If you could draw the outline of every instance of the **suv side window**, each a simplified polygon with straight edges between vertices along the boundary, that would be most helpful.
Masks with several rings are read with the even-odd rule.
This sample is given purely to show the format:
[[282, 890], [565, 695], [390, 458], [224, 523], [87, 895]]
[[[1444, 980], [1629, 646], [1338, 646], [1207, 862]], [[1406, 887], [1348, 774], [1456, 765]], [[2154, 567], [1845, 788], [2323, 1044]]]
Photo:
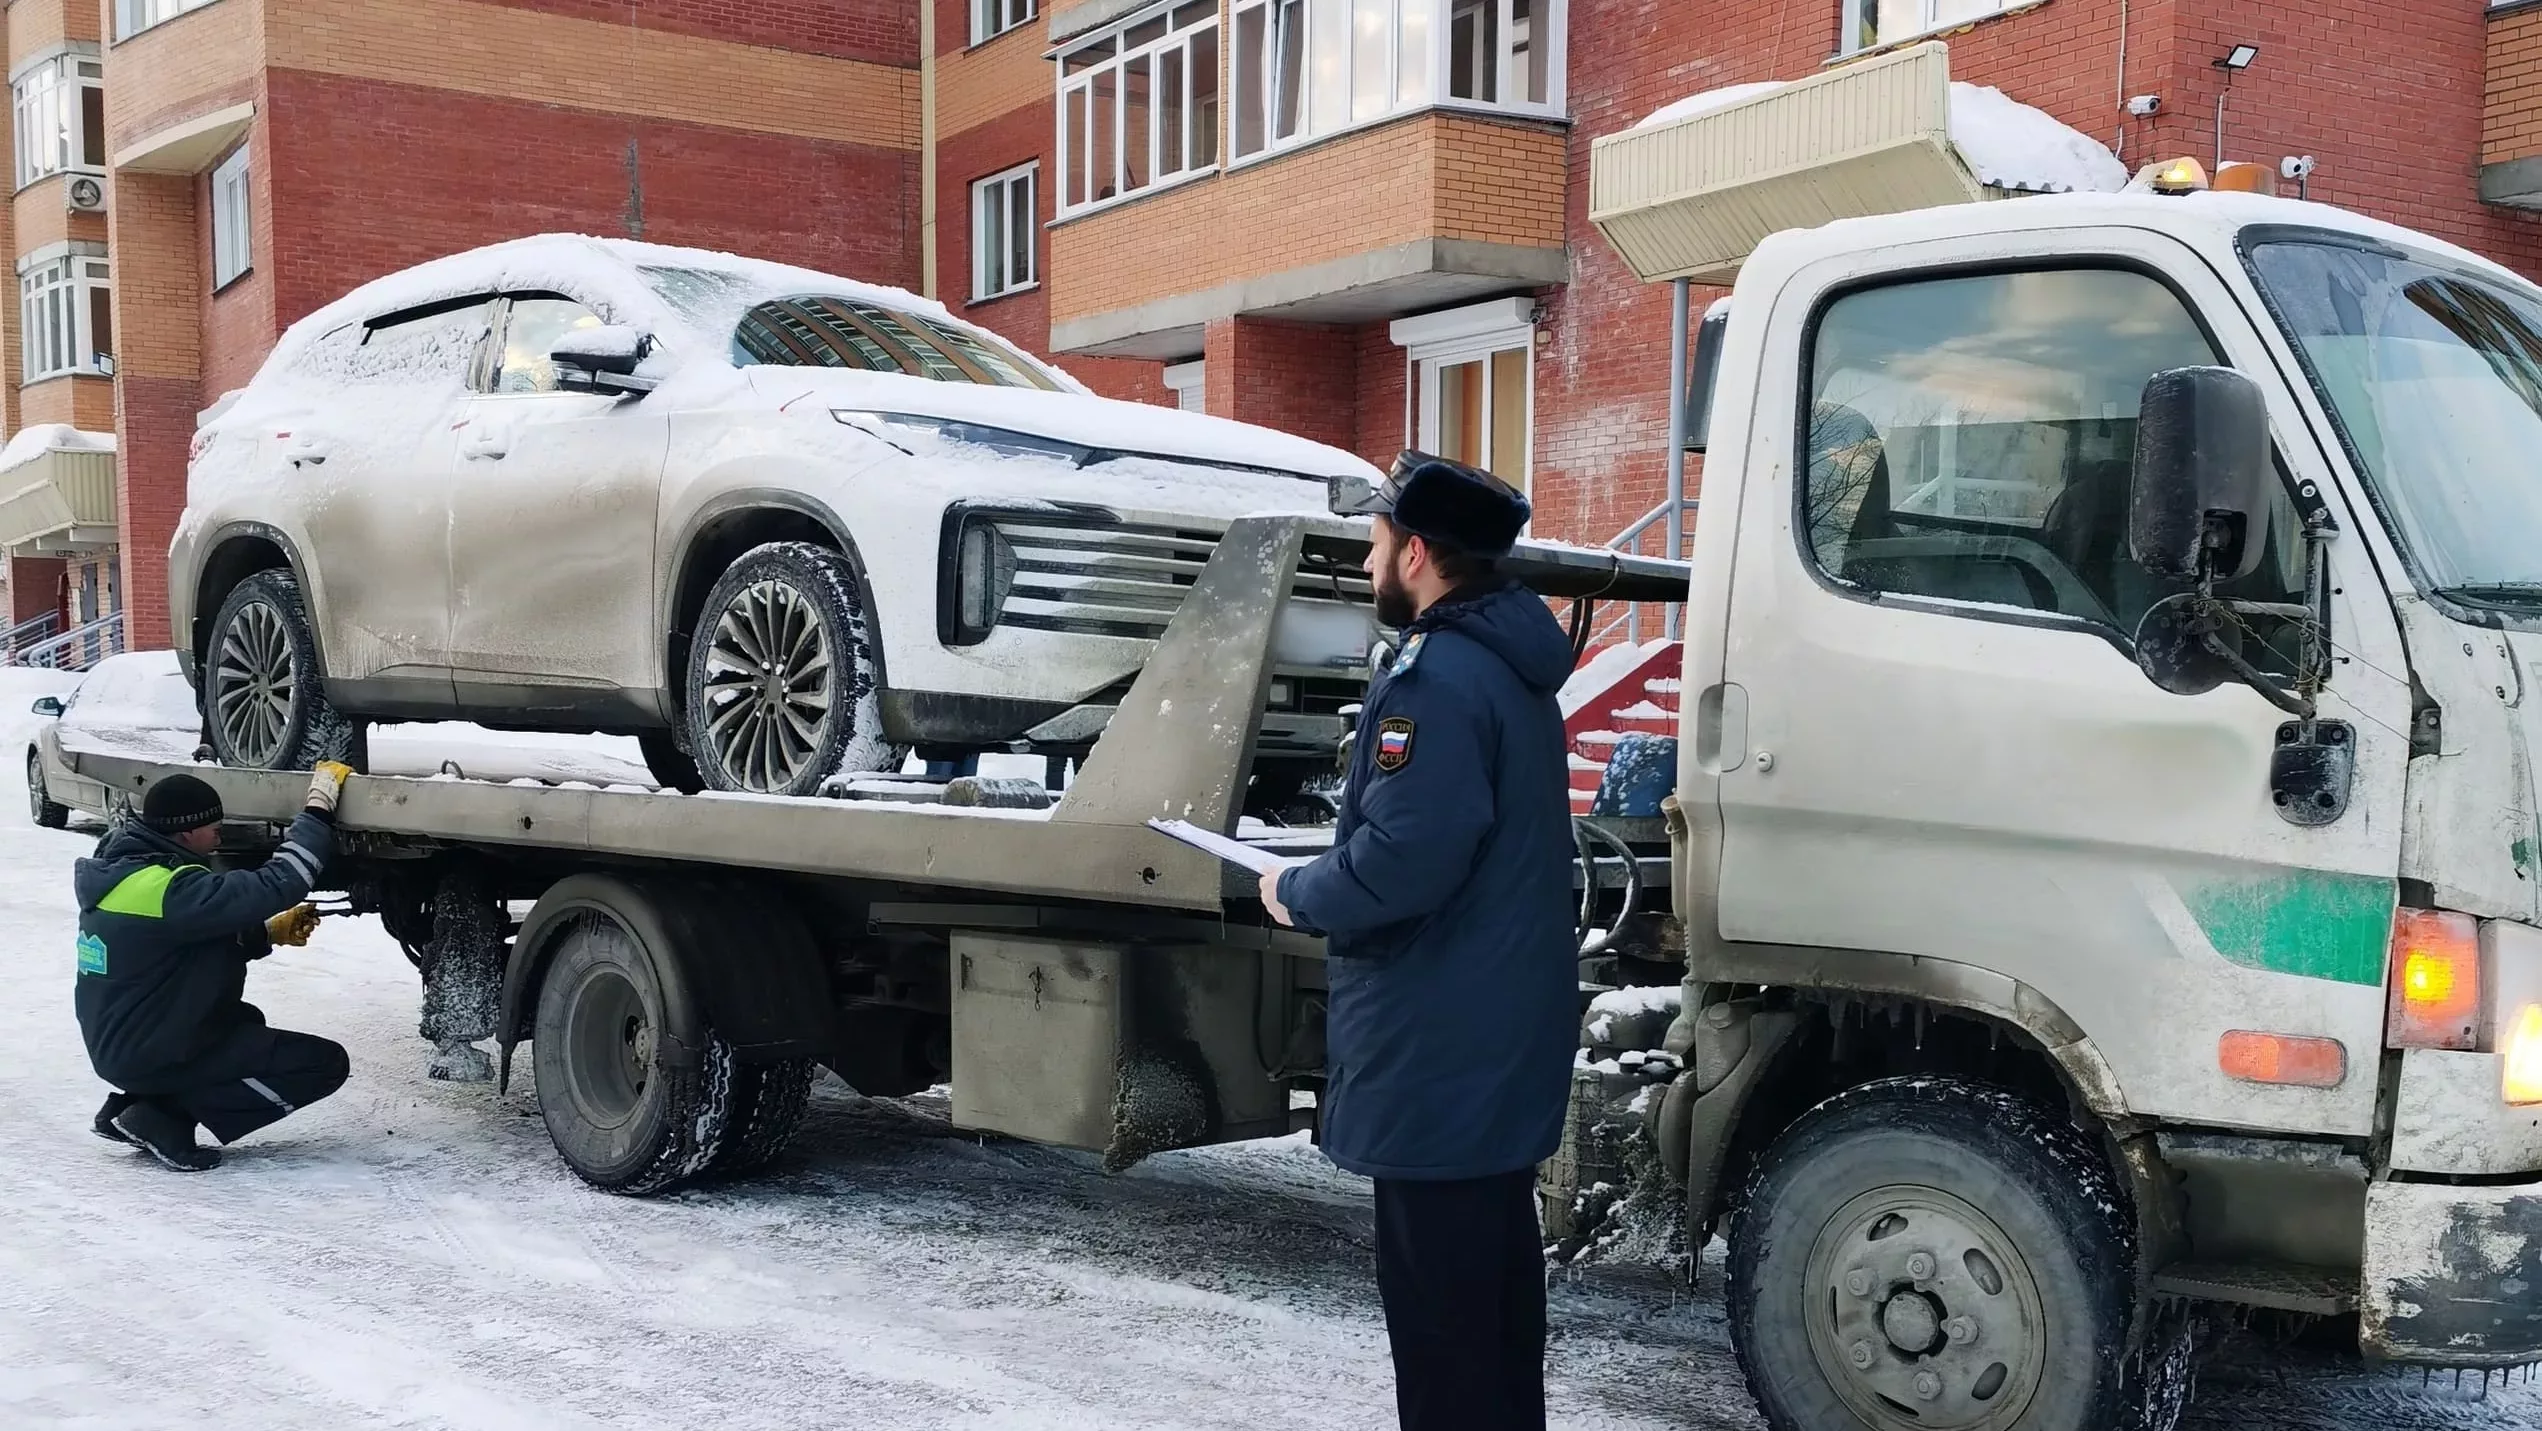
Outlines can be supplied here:
[[[2144, 385], [2155, 372], [2222, 361], [2178, 296], [2152, 276], [2112, 267], [1953, 276], [1857, 290], [1835, 299], [1819, 316], [1812, 352], [1800, 516], [1807, 550], [1826, 577], [1861, 594], [1919, 597], [2080, 618], [2130, 641], [2147, 608], [2183, 588], [2144, 571], [2128, 552], [2126, 526], [2138, 410]], [[2302, 548], [2294, 505], [2281, 486], [2271, 517], [2270, 556], [2232, 595], [2291, 603], [2301, 590]]]
[[474, 298], [387, 315], [360, 325], [343, 347], [333, 335], [311, 353], [311, 367], [340, 367], [340, 372], [312, 374], [366, 386], [393, 386], [444, 381], [468, 383], [489, 330], [490, 299]]
[[552, 295], [516, 296], [507, 300], [503, 346], [497, 360], [492, 391], [509, 394], [554, 392], [559, 386], [555, 365], [550, 356], [558, 341], [574, 330], [600, 326], [603, 320], [588, 307], [572, 299]]

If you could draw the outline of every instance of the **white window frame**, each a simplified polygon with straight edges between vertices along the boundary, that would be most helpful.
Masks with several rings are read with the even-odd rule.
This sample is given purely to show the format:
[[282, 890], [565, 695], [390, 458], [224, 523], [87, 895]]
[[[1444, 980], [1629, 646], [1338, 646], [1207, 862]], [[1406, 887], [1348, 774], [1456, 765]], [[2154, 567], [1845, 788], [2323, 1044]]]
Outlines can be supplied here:
[[977, 46], [1033, 20], [1038, 10], [1037, 0], [970, 0], [970, 45]]
[[1389, 329], [1389, 338], [1406, 352], [1408, 369], [1417, 386], [1413, 441], [1423, 451], [1437, 452], [1440, 434], [1441, 369], [1479, 360], [1483, 373], [1484, 440], [1490, 442], [1495, 379], [1492, 356], [1516, 350], [1526, 354], [1524, 379], [1527, 391], [1526, 454], [1517, 484], [1522, 492], [1532, 492], [1537, 411], [1534, 404], [1535, 300], [1524, 296], [1498, 299], [1446, 311], [1393, 321]]
[[158, 25], [215, 2], [215, 0], [116, 0], [115, 9], [117, 39], [127, 40]]
[[12, 79], [16, 185], [20, 189], [62, 172], [104, 174], [106, 154], [86, 152], [85, 96], [88, 90], [102, 91], [102, 62], [92, 48], [74, 45], [60, 50], [22, 68]]
[[242, 144], [212, 170], [210, 213], [213, 234], [213, 290], [216, 294], [253, 270], [252, 176], [249, 145]]
[[[1545, 95], [1542, 100], [1512, 99], [1513, 81], [1522, 92], [1528, 78], [1515, 0], [1483, 0], [1496, 8], [1495, 99], [1448, 95], [1455, 0], [1234, 0], [1229, 9], [1229, 36], [1244, 34], [1243, 17], [1259, 14], [1263, 41], [1258, 63], [1249, 67], [1231, 41], [1226, 120], [1230, 167], [1256, 162], [1287, 149], [1429, 109], [1559, 119], [1566, 114], [1568, 0], [1532, 0], [1523, 36], [1532, 51], [1539, 26], [1545, 31]], [[1358, 57], [1349, 52], [1359, 11], [1383, 12], [1384, 100], [1362, 111], [1351, 107]], [[1276, 128], [1282, 95], [1276, 89], [1285, 19], [1305, 25], [1294, 131], [1282, 136]], [[1338, 114], [1318, 114], [1333, 103], [1317, 91], [1318, 58], [1328, 60], [1343, 92]], [[1262, 146], [1237, 153], [1243, 109], [1257, 109]], [[1426, 32], [1419, 65], [1407, 70], [1405, 39], [1408, 21]], [[1344, 38], [1328, 42], [1334, 18], [1340, 20]]]
[[1867, 24], [1876, 21], [1881, 0], [1841, 0], [1839, 54], [1850, 54], [1889, 47], [1947, 29], [1973, 24], [2002, 13], [2036, 4], [2041, 0], [1992, 0], [1992, 7], [1984, 13], [1947, 19], [1939, 18], [1943, 0], [1909, 0], [1916, 10], [1916, 23], [1895, 35], [1882, 35], [1866, 46], [1859, 40]]
[[20, 265], [22, 353], [21, 380], [22, 386], [67, 376], [103, 376], [93, 315], [96, 296], [111, 298], [111, 262], [97, 244], [53, 245], [28, 256]]
[[1165, 366], [1162, 375], [1163, 384], [1175, 395], [1177, 408], [1184, 411], [1205, 412], [1205, 360], [1197, 360]]
[[[1217, 97], [1217, 134], [1205, 153], [1200, 150], [1198, 110], [1193, 102], [1198, 69], [1193, 63], [1193, 51], [1204, 36], [1217, 40], [1211, 78], [1218, 80], [1225, 60], [1221, 12], [1215, 5], [1180, 29], [1169, 27], [1176, 13], [1193, 8], [1194, 0], [1169, 0], [1104, 28], [1100, 34], [1075, 40], [1053, 60], [1058, 83], [1055, 122], [1058, 184], [1054, 212], [1064, 217], [1088, 212], [1178, 185], [1217, 171], [1229, 116], [1223, 84]], [[1182, 168], [1164, 171], [1160, 125], [1147, 125], [1148, 179], [1130, 188], [1126, 158], [1126, 81], [1132, 68], [1148, 68], [1151, 78], [1163, 68], [1163, 57], [1179, 50], [1181, 57]], [[1093, 90], [1097, 80], [1112, 76], [1110, 197], [1098, 197], [1108, 176], [1078, 174], [1070, 142], [1071, 111], [1085, 115], [1091, 150]], [[1160, 20], [1169, 21], [1167, 33], [1135, 49], [1125, 49], [1128, 32]], [[1069, 63], [1108, 45], [1114, 54], [1072, 74]], [[1162, 112], [1152, 85], [1149, 112], [1153, 116]]]
[[[972, 298], [975, 303], [1038, 288], [1039, 192], [1039, 161], [1035, 160], [974, 182], [970, 187], [971, 209]], [[1008, 226], [1013, 223], [1013, 191], [1020, 184], [1026, 193], [1027, 241], [1023, 274], [1007, 274], [1003, 285], [992, 282], [991, 261], [1010, 255]]]

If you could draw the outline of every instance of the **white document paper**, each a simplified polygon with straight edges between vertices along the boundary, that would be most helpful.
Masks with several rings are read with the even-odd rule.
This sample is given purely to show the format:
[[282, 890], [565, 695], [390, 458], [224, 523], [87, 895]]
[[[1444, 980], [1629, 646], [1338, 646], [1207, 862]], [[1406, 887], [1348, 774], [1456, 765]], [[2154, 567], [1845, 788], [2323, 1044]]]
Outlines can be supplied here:
[[1259, 874], [1281, 870], [1299, 862], [1241, 842], [1181, 820], [1151, 819], [1146, 822], [1151, 828], [1229, 863]]

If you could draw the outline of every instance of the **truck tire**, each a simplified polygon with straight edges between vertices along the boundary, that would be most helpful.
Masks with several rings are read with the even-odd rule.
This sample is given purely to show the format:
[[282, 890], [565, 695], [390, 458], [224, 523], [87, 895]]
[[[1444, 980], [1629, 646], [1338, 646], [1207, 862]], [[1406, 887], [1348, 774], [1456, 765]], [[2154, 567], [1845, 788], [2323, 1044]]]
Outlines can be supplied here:
[[708, 1171], [715, 1175], [745, 1175], [765, 1168], [781, 1156], [800, 1126], [809, 1102], [809, 1092], [819, 1066], [811, 1060], [799, 1059], [737, 1066], [734, 1071], [732, 1108], [724, 1144]]
[[26, 775], [31, 819], [36, 826], [49, 829], [66, 829], [70, 812], [67, 807], [51, 801], [44, 780], [40, 755], [31, 749], [27, 758]]
[[834, 774], [896, 769], [908, 752], [886, 740], [882, 730], [879, 677], [868, 618], [852, 566], [841, 553], [808, 543], [782, 542], [758, 546], [736, 559], [707, 595], [691, 645], [682, 703], [691, 752], [707, 789], [788, 796], [814, 795]]
[[202, 666], [200, 697], [213, 756], [220, 765], [236, 768], [305, 770], [326, 759], [366, 768], [366, 729], [330, 703], [297, 577], [285, 568], [253, 573], [232, 589], [214, 619]]
[[690, 997], [669, 962], [679, 956], [663, 944], [666, 921], [631, 918], [588, 905], [571, 912], [557, 933], [538, 999], [532, 1047], [541, 1114], [560, 1156], [589, 1184], [608, 1191], [640, 1196], [669, 1190], [705, 1171], [722, 1151], [732, 1119], [737, 1064], [730, 1046], [709, 1033], [693, 1067], [661, 1058], [674, 1026], [703, 1027], [694, 1010], [673, 1011], [670, 1001]]
[[2137, 1405], [2167, 1392], [2126, 1371], [2134, 1249], [2126, 1197], [2093, 1143], [2064, 1120], [2011, 1091], [1944, 1078], [1894, 1078], [1855, 1088], [1822, 1103], [1778, 1137], [1762, 1158], [1730, 1238], [1728, 1309], [1734, 1350], [1768, 1424], [1779, 1431], [1982, 1427], [1992, 1431], [2082, 1431], [2143, 1423]]

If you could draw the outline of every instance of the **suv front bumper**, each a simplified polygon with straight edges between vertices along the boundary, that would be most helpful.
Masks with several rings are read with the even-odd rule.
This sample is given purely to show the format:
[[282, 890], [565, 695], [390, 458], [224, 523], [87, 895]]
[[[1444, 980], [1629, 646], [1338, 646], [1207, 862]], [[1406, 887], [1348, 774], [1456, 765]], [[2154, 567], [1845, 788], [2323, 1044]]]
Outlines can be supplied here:
[[2509, 1185], [2467, 1186], [2381, 1181], [2368, 1190], [2362, 1296], [2361, 1347], [2367, 1355], [2399, 1362], [2444, 1367], [2509, 1367], [2542, 1361], [2542, 1180]]

